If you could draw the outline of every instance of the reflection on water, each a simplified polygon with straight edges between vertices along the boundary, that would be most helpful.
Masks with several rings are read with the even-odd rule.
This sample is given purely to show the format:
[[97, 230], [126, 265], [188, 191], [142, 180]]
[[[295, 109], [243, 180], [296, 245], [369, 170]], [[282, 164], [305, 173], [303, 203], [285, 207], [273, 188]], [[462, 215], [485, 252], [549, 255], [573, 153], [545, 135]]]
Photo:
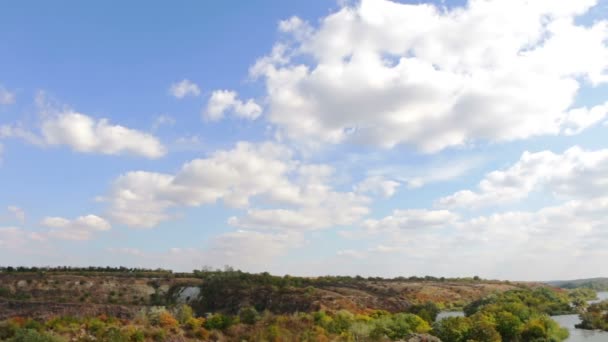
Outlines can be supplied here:
[[581, 329], [576, 329], [574, 325], [580, 322], [579, 315], [559, 315], [551, 317], [556, 321], [562, 326], [568, 329], [570, 333], [570, 337], [565, 341], [572, 342], [577, 342], [581, 341], [588, 342], [604, 342], [608, 341], [608, 332], [587, 330]]
[[[608, 342], [608, 332], [600, 331], [595, 331], [580, 329], [576, 329], [575, 326], [580, 320], [578, 315], [559, 315], [551, 317], [562, 326], [568, 329], [570, 333], [570, 337], [565, 341], [570, 342]], [[460, 317], [465, 315], [462, 311], [454, 311], [450, 312], [440, 312], [436, 319], [439, 320], [449, 317]], [[590, 304], [604, 300], [608, 300], [608, 292], [598, 292], [598, 300], [589, 301]]]
[[597, 294], [598, 298], [597, 300], [589, 301], [588, 303], [592, 304], [595, 303], [605, 300], [608, 300], [608, 292], [598, 292]]

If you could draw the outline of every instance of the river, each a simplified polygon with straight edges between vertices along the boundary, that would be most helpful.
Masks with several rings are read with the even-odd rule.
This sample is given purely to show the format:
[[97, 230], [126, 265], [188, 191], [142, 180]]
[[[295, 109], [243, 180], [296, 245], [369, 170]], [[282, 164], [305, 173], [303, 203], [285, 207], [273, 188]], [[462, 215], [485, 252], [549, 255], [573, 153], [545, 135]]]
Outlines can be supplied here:
[[[565, 341], [570, 342], [608, 342], [608, 332], [587, 330], [581, 329], [576, 329], [575, 326], [580, 320], [578, 315], [559, 315], [551, 317], [562, 326], [568, 329], [570, 333], [570, 337]], [[454, 311], [450, 312], [441, 312], [437, 317], [438, 320], [448, 317], [453, 317], [464, 316], [463, 311]], [[608, 299], [608, 292], [598, 292], [598, 299], [588, 303], [593, 303]]]

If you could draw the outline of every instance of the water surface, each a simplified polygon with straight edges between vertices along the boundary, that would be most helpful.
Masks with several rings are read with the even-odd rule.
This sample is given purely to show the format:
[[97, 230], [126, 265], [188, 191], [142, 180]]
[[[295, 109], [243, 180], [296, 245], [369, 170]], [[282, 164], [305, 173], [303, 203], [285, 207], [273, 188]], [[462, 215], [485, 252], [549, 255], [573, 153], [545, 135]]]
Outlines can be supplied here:
[[[565, 341], [570, 342], [608, 342], [608, 332], [593, 330], [576, 329], [575, 325], [581, 322], [578, 315], [562, 315], [552, 316], [552, 318], [562, 326], [568, 329], [570, 333], [570, 337]], [[449, 317], [460, 317], [464, 316], [464, 312], [460, 311], [446, 311], [438, 313], [437, 320]], [[608, 292], [598, 292], [598, 300], [589, 301], [590, 304], [604, 300], [608, 300]]]
[[562, 326], [568, 329], [570, 333], [570, 337], [565, 341], [572, 342], [608, 342], [608, 332], [592, 330], [576, 329], [574, 324], [578, 324], [580, 320], [578, 315], [560, 315], [551, 317], [556, 321]]

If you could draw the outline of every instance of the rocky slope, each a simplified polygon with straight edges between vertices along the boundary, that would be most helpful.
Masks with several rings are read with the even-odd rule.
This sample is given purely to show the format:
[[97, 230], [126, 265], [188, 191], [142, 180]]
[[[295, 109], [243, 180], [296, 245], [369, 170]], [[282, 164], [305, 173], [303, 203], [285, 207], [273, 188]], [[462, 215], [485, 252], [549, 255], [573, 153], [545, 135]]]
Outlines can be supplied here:
[[253, 283], [238, 280], [213, 282], [193, 277], [137, 277], [106, 275], [86, 275], [19, 273], [0, 273], [0, 319], [12, 316], [46, 316], [54, 314], [96, 314], [106, 312], [125, 317], [133, 316], [141, 307], [188, 302], [198, 313], [217, 312], [235, 313], [244, 306], [253, 306], [260, 310], [269, 310], [280, 314], [301, 311], [348, 309], [353, 312], [362, 312], [379, 309], [394, 312], [405, 311], [410, 304], [432, 301], [445, 308], [458, 307], [492, 293], [505, 291], [527, 285], [498, 282], [477, 281], [472, 282], [386, 280], [357, 280], [326, 282], [305, 286], [281, 286]]

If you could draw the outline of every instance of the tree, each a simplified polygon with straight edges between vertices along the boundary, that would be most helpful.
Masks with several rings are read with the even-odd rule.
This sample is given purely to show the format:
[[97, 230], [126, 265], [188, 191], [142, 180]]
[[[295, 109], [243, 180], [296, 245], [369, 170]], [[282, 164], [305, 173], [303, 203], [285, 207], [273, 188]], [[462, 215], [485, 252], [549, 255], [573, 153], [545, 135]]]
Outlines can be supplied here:
[[244, 308], [239, 311], [239, 318], [242, 323], [252, 325], [256, 323], [259, 319], [260, 318], [259, 314], [255, 308], [251, 306], [249, 306]]
[[465, 317], [447, 317], [435, 323], [433, 327], [432, 334], [438, 337], [443, 341], [458, 342], [466, 342], [469, 335], [469, 331], [471, 330], [471, 322], [469, 318]]
[[502, 311], [497, 314], [496, 319], [496, 329], [500, 334], [505, 341], [512, 341], [516, 340], [520, 333], [522, 329], [523, 325], [522, 321], [516, 316], [510, 312]]
[[428, 301], [428, 302], [411, 306], [408, 310], [409, 313], [412, 313], [417, 315], [426, 321], [431, 324], [435, 321], [440, 311], [439, 307], [433, 302]]

